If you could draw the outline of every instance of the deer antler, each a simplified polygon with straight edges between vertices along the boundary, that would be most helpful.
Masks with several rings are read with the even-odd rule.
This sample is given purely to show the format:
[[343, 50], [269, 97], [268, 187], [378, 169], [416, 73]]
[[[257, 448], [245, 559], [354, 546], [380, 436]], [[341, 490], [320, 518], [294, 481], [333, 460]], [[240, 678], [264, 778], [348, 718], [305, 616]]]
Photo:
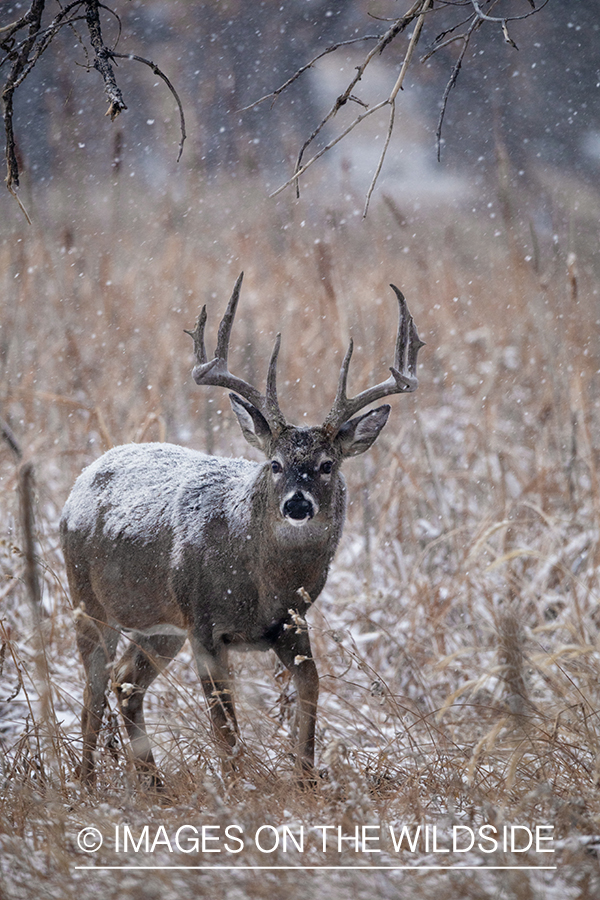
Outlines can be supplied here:
[[227, 366], [230, 335], [238, 304], [243, 276], [242, 272], [236, 282], [226, 310], [219, 326], [215, 356], [208, 362], [204, 341], [204, 334], [207, 317], [206, 306], [202, 308], [193, 332], [185, 330], [193, 338], [196, 364], [191, 374], [198, 385], [221, 386], [233, 391], [248, 401], [261, 412], [274, 432], [279, 432], [286, 426], [286, 421], [279, 407], [276, 386], [276, 369], [281, 337], [277, 335], [269, 366], [266, 387], [266, 392], [263, 396], [254, 386], [230, 373]]
[[337, 392], [333, 406], [324, 423], [325, 430], [331, 437], [335, 436], [343, 424], [358, 411], [373, 402], [391, 394], [416, 391], [418, 384], [416, 372], [418, 350], [425, 344], [419, 338], [417, 330], [403, 294], [396, 286], [390, 285], [398, 298], [399, 308], [399, 320], [394, 362], [394, 366], [390, 367], [391, 376], [384, 382], [363, 391], [353, 398], [347, 398], [346, 391], [349, 366], [353, 350], [353, 341], [351, 340], [341, 368]]

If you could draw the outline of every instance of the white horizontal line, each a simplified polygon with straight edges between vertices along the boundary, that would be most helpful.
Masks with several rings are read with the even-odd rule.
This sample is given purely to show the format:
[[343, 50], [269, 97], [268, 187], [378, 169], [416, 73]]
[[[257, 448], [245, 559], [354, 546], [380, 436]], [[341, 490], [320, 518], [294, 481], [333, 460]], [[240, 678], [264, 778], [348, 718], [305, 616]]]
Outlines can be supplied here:
[[263, 866], [241, 865], [217, 865], [195, 866], [171, 865], [157, 866], [129, 865], [99, 866], [76, 866], [75, 869], [88, 871], [92, 870], [228, 870], [232, 871], [241, 870], [378, 870], [470, 870], [479, 871], [502, 870], [555, 870], [558, 866], [520, 866], [456, 865], [452, 866], [434, 865], [420, 865], [386, 866], [368, 865], [364, 866], [356, 865], [309, 865], [305, 866], [283, 865]]

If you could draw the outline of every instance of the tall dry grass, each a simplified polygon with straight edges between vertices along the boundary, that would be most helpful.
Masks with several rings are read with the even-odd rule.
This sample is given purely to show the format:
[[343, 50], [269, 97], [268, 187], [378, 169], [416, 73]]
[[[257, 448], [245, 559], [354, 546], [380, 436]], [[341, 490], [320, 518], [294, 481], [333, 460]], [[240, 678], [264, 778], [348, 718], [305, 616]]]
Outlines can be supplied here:
[[[599, 687], [598, 298], [600, 275], [590, 244], [591, 214], [569, 213], [565, 199], [556, 201], [553, 232], [523, 228], [500, 197], [493, 210], [406, 211], [390, 198], [359, 223], [352, 197], [314, 214], [286, 200], [272, 205], [219, 184], [211, 203], [190, 180], [186, 197], [157, 203], [90, 191], [77, 219], [57, 212], [56, 198], [40, 199], [34, 228], [12, 223], [1, 244], [0, 408], [35, 467], [38, 562], [43, 600], [42, 633], [52, 692], [45, 702], [35, 663], [40, 650], [27, 603], [14, 462], [8, 448], [0, 448], [1, 496], [0, 878], [8, 897], [73, 897], [99, 890], [107, 897], [268, 896], [309, 897], [326, 888], [334, 896], [433, 897], [442, 887], [448, 897], [594, 897], [598, 888], [597, 858], [588, 841], [598, 834]], [[346, 465], [350, 502], [345, 535], [326, 589], [308, 618], [321, 681], [318, 745], [319, 785], [308, 795], [295, 789], [288, 734], [293, 698], [287, 677], [268, 654], [234, 655], [244, 753], [237, 782], [223, 785], [215, 765], [207, 716], [187, 647], [147, 697], [148, 718], [168, 788], [166, 804], [138, 788], [112, 699], [100, 745], [98, 788], [89, 794], [76, 782], [82, 681], [57, 534], [60, 509], [79, 470], [111, 445], [128, 441], [168, 440], [217, 453], [251, 455], [219, 390], [200, 389], [190, 380], [191, 342], [183, 333], [206, 301], [211, 335], [240, 269], [247, 273], [232, 342], [233, 367], [255, 382], [263, 380], [275, 332], [283, 330], [279, 397], [291, 420], [319, 422], [332, 401], [340, 360], [350, 333], [355, 341], [351, 391], [385, 374], [392, 357], [396, 310], [389, 281], [403, 288], [424, 340], [418, 394], [394, 399], [392, 419], [369, 455]], [[79, 828], [92, 824], [108, 836], [121, 824], [239, 823], [248, 832], [262, 824], [340, 824], [351, 835], [356, 824], [549, 824], [555, 826], [557, 872], [455, 872], [451, 873], [324, 872], [83, 872], [76, 865], [139, 862], [105, 848], [92, 859], [75, 844]], [[540, 856], [472, 852], [474, 865], [540, 864]], [[357, 862], [357, 853], [333, 849], [309, 859], [332, 865]], [[247, 865], [309, 860], [247, 851]], [[200, 864], [202, 859], [157, 852], [149, 862]], [[395, 862], [388, 851], [373, 863]]]

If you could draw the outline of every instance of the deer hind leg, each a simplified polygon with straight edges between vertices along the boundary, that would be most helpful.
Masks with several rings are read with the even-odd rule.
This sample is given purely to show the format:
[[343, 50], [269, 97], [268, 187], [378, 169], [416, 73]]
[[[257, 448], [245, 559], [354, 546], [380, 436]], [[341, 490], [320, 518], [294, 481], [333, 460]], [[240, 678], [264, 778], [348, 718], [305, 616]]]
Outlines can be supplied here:
[[113, 669], [112, 683], [128, 735], [135, 764], [140, 776], [147, 780], [150, 787], [160, 790], [162, 782], [158, 774], [149, 739], [147, 735], [143, 710], [143, 702], [146, 691], [155, 678], [160, 674], [178, 653], [186, 639], [186, 634], [160, 634], [149, 636], [135, 633], [135, 637]]
[[199, 642], [192, 640], [194, 654], [199, 675], [208, 706], [213, 730], [221, 758], [224, 773], [229, 774], [234, 770], [232, 752], [236, 746], [239, 732], [234, 703], [233, 683], [228, 666], [226, 648], [221, 644], [215, 652], [209, 653]]
[[81, 781], [86, 784], [92, 784], [95, 777], [95, 753], [106, 702], [106, 690], [109, 678], [109, 671], [113, 661], [119, 636], [119, 630], [89, 616], [79, 606], [79, 614], [76, 619], [76, 635], [77, 643], [83, 662], [86, 674], [86, 683], [84, 691], [81, 723], [83, 742], [83, 750], [81, 770]]

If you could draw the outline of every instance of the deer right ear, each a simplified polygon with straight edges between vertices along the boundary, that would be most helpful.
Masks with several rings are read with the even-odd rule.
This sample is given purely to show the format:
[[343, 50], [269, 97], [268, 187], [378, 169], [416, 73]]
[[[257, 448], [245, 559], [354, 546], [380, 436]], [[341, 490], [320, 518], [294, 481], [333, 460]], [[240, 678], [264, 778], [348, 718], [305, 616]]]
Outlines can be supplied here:
[[256, 447], [263, 452], [267, 454], [269, 443], [272, 437], [272, 433], [266, 419], [258, 409], [248, 402], [234, 394], [229, 394], [229, 398], [234, 412], [237, 418], [243, 434], [246, 439], [251, 445]]

